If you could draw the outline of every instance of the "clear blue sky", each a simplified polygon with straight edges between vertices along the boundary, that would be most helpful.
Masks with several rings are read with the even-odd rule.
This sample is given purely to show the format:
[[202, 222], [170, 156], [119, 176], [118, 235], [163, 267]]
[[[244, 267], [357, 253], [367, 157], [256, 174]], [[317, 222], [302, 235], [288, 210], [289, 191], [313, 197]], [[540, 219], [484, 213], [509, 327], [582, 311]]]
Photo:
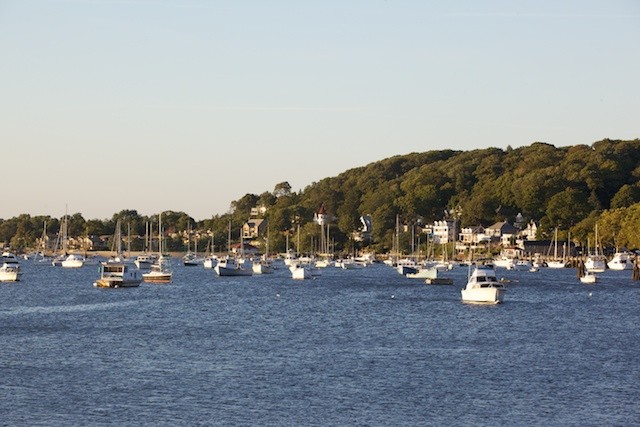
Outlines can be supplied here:
[[106, 218], [124, 208], [148, 215], [164, 210], [184, 211], [199, 220], [228, 211], [231, 202], [249, 193], [272, 191], [276, 183], [288, 181], [295, 191], [323, 178], [394, 155], [444, 149], [466, 150], [489, 147], [517, 147], [541, 140], [559, 146], [590, 143], [604, 138], [629, 139], [640, 138], [640, 3], [636, 0], [527, 1], [329, 0], [319, 1], [93, 0], [0, 0], [0, 134], [4, 201], [0, 205], [0, 219], [24, 213], [62, 215], [67, 204], [71, 213], [81, 212], [85, 218]]

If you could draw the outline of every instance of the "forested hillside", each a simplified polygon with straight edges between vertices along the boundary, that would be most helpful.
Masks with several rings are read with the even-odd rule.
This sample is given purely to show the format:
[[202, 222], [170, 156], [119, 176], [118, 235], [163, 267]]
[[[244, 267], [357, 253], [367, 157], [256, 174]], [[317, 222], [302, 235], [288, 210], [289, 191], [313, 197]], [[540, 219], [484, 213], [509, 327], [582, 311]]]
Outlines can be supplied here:
[[[214, 230], [216, 244], [222, 247], [226, 244], [229, 221], [234, 232], [248, 219], [251, 208], [262, 205], [268, 209], [263, 216], [269, 221], [270, 246], [275, 250], [283, 250], [287, 232], [291, 240], [300, 236], [301, 248], [312, 248], [312, 243], [319, 238], [319, 226], [313, 223], [313, 214], [323, 203], [333, 219], [330, 232], [337, 248], [350, 248], [350, 235], [361, 227], [359, 216], [369, 214], [373, 221], [372, 246], [378, 251], [385, 251], [390, 247], [397, 214], [403, 223], [428, 223], [454, 213], [459, 217], [461, 226], [488, 225], [504, 220], [512, 222], [518, 213], [539, 223], [543, 238], [557, 226], [562, 233], [569, 233], [578, 242], [585, 242], [599, 219], [604, 243], [640, 247], [639, 215], [640, 189], [640, 140], [624, 141], [607, 139], [592, 144], [560, 147], [538, 142], [525, 147], [501, 149], [495, 148], [466, 151], [442, 150], [396, 156], [353, 169], [311, 184], [301, 191], [295, 193], [286, 181], [259, 195], [247, 194], [232, 203], [230, 212], [196, 224], [186, 213], [170, 213], [166, 225], [175, 231], [185, 231], [188, 223], [201, 231], [202, 239], [206, 230]], [[18, 246], [26, 246], [41, 234], [43, 218], [24, 216], [0, 222], [0, 239]], [[93, 220], [85, 221], [76, 213], [73, 229], [80, 234], [111, 233], [116, 219], [124, 214], [135, 224], [134, 232], [144, 234], [144, 222], [154, 218], [138, 217], [136, 211], [126, 211], [106, 221]], [[25, 223], [31, 223], [30, 232], [26, 234]], [[57, 222], [49, 229], [54, 233]]]

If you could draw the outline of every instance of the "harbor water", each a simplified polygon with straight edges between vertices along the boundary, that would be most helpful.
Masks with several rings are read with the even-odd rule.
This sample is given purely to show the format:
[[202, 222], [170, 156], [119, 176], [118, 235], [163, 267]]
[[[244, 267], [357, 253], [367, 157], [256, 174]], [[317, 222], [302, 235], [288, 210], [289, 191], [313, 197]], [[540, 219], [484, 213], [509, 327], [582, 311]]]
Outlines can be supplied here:
[[466, 284], [467, 269], [460, 267], [440, 275], [453, 278], [453, 286], [428, 286], [422, 280], [405, 278], [382, 263], [357, 270], [323, 269], [321, 278], [294, 282], [285, 268], [270, 275], [234, 278], [217, 277], [213, 270], [175, 265], [173, 284], [141, 284], [138, 288], [100, 289], [91, 286], [98, 277], [98, 266], [69, 269], [23, 261], [21, 282], [0, 284], [0, 392], [0, 412], [2, 425], [218, 425], [303, 426], [528, 425], [638, 425], [640, 421], [640, 283], [631, 281], [631, 271], [601, 273], [597, 285], [581, 285], [572, 269], [530, 271], [496, 271], [508, 281], [503, 305], [491, 306], [462, 304], [459, 290]]

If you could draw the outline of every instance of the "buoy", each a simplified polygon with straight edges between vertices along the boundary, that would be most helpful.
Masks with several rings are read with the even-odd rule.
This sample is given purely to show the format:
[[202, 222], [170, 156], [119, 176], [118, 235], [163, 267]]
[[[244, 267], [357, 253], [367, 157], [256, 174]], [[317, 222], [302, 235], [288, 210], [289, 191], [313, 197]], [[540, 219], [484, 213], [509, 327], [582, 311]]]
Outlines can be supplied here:
[[588, 296], [591, 297], [592, 296], [592, 292], [589, 292]]
[[393, 295], [392, 294], [391, 299], [395, 299], [395, 295]]

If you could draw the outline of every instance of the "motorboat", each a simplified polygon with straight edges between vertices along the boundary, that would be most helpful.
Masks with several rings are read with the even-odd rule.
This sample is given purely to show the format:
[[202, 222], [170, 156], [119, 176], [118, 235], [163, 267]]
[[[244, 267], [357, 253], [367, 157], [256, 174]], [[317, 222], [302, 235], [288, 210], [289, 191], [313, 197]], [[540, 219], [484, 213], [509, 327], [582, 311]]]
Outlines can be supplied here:
[[595, 254], [589, 255], [585, 263], [585, 267], [587, 271], [595, 273], [599, 273], [604, 272], [607, 266], [606, 258], [602, 255]]
[[148, 253], [145, 253], [138, 255], [135, 260], [134, 263], [139, 269], [144, 270], [149, 270], [151, 266], [157, 259], [157, 255]]
[[494, 304], [502, 303], [502, 297], [505, 290], [503, 283], [497, 281], [495, 270], [482, 265], [477, 265], [469, 277], [465, 288], [461, 290], [462, 301], [471, 303]]
[[143, 280], [149, 283], [171, 283], [172, 279], [172, 271], [171, 271], [169, 259], [162, 256], [159, 256], [155, 262], [151, 265], [149, 271], [142, 274]]
[[20, 267], [19, 263], [3, 262], [0, 268], [0, 282], [12, 282], [19, 281], [22, 273]]
[[226, 258], [219, 259], [217, 264], [214, 269], [218, 276], [249, 276], [253, 275], [253, 269], [246, 268], [242, 267], [238, 261], [234, 258], [230, 257], [224, 257]]
[[626, 252], [616, 252], [611, 260], [607, 263], [607, 267], [612, 270], [629, 270], [633, 269], [633, 263], [628, 253]]
[[254, 260], [252, 265], [252, 269], [254, 274], [269, 274], [273, 273], [274, 270], [272, 264], [269, 260], [261, 259], [257, 260]]
[[62, 267], [67, 268], [79, 268], [83, 266], [85, 262], [85, 258], [83, 255], [79, 254], [70, 254], [60, 263]]
[[101, 276], [93, 285], [97, 287], [115, 288], [126, 287], [138, 287], [143, 280], [143, 276], [140, 270], [133, 263], [123, 262], [102, 262], [100, 269]]
[[398, 273], [402, 275], [413, 274], [417, 273], [418, 269], [418, 267], [414, 260], [405, 259], [403, 260], [399, 260], [396, 267]]
[[183, 262], [184, 266], [198, 266], [203, 265], [204, 261], [204, 258], [200, 257], [197, 256], [197, 254], [192, 252], [189, 252], [183, 256]]
[[504, 256], [494, 260], [494, 266], [497, 267], [504, 268], [508, 270], [513, 270], [515, 267], [515, 261], [514, 259], [509, 257]]
[[418, 279], [436, 279], [439, 271], [437, 267], [421, 267], [414, 273], [409, 273], [405, 275], [407, 278]]
[[203, 262], [203, 267], [207, 269], [214, 269], [217, 264], [218, 260], [217, 256], [213, 255], [212, 255], [205, 257], [205, 258]]
[[580, 279], [581, 283], [588, 284], [593, 284], [597, 282], [597, 275], [592, 272], [587, 270], [579, 279]]
[[291, 273], [293, 279], [298, 280], [311, 279], [312, 277], [311, 271], [304, 265], [296, 264], [288, 266]]

